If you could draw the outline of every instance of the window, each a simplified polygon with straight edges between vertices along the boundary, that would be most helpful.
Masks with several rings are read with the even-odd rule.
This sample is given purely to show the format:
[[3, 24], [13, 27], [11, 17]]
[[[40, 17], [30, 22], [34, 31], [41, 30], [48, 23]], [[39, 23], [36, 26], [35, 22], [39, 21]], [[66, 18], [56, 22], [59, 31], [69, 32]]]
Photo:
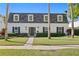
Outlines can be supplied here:
[[57, 33], [64, 33], [64, 27], [57, 27]]
[[28, 21], [33, 21], [33, 15], [28, 15]]
[[25, 25], [25, 30], [27, 30], [27, 27]]
[[44, 22], [48, 22], [48, 15], [44, 15]]
[[63, 22], [63, 15], [57, 15], [57, 22]]
[[18, 27], [14, 27], [14, 32], [17, 33], [18, 33]]
[[20, 33], [20, 27], [13, 27], [13, 33]]
[[19, 15], [18, 14], [14, 14], [14, 21], [19, 21]]
[[43, 27], [43, 31], [44, 33], [48, 33], [48, 27]]

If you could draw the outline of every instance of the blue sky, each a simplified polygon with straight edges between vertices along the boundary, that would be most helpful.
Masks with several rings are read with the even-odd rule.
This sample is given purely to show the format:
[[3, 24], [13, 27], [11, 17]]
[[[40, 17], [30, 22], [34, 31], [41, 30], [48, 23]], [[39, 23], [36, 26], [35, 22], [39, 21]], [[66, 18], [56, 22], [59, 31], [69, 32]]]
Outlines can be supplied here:
[[[16, 12], [23, 13], [21, 12], [26, 13], [47, 13], [48, 11], [47, 7], [48, 9], [48, 4], [46, 3], [10, 3], [9, 6], [9, 12]], [[68, 10], [68, 4], [66, 3], [51, 3], [51, 13], [64, 13], [64, 11]], [[5, 15], [5, 10], [6, 12], [5, 8], [6, 10], [6, 4], [4, 3], [0, 3], [0, 14]]]

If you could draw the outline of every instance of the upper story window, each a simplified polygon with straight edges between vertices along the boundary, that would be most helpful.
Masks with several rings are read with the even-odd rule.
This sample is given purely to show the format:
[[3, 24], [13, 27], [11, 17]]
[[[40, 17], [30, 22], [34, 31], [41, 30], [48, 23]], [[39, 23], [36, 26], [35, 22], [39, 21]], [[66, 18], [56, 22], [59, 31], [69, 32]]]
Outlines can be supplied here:
[[28, 21], [33, 21], [33, 15], [28, 15]]
[[48, 22], [48, 15], [44, 15], [44, 22]]
[[16, 22], [19, 21], [19, 15], [18, 14], [14, 14], [14, 19], [12, 20]]
[[63, 22], [63, 15], [57, 15], [57, 22]]

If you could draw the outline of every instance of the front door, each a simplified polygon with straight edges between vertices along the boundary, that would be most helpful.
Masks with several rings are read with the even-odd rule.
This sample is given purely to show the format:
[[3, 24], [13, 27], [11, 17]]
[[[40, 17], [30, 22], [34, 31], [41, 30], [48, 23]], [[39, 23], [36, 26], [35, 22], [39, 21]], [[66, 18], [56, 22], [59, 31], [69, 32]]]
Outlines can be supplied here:
[[29, 35], [31, 36], [35, 36], [36, 32], [36, 31], [35, 27], [29, 27]]

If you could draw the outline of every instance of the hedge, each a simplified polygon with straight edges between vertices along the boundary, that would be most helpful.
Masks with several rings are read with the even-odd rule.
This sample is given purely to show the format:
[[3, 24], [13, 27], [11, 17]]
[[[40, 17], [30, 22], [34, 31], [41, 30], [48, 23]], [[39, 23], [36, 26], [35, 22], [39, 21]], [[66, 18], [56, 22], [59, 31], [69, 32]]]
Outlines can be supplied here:
[[[51, 37], [56, 37], [65, 36], [65, 34], [63, 33], [51, 33]], [[36, 37], [47, 37], [48, 35], [48, 33], [38, 33], [37, 32]]]
[[11, 33], [7, 35], [12, 36], [23, 37], [27, 37], [28, 36], [27, 33]]
[[[12, 36], [23, 37], [27, 37], [28, 36], [27, 33], [20, 33], [22, 34], [16, 33], [12, 33], [7, 35]], [[63, 33], [51, 33], [51, 37], [56, 37], [65, 36], [65, 34]], [[37, 32], [36, 37], [47, 37], [48, 35], [48, 33], [38, 33]]]

